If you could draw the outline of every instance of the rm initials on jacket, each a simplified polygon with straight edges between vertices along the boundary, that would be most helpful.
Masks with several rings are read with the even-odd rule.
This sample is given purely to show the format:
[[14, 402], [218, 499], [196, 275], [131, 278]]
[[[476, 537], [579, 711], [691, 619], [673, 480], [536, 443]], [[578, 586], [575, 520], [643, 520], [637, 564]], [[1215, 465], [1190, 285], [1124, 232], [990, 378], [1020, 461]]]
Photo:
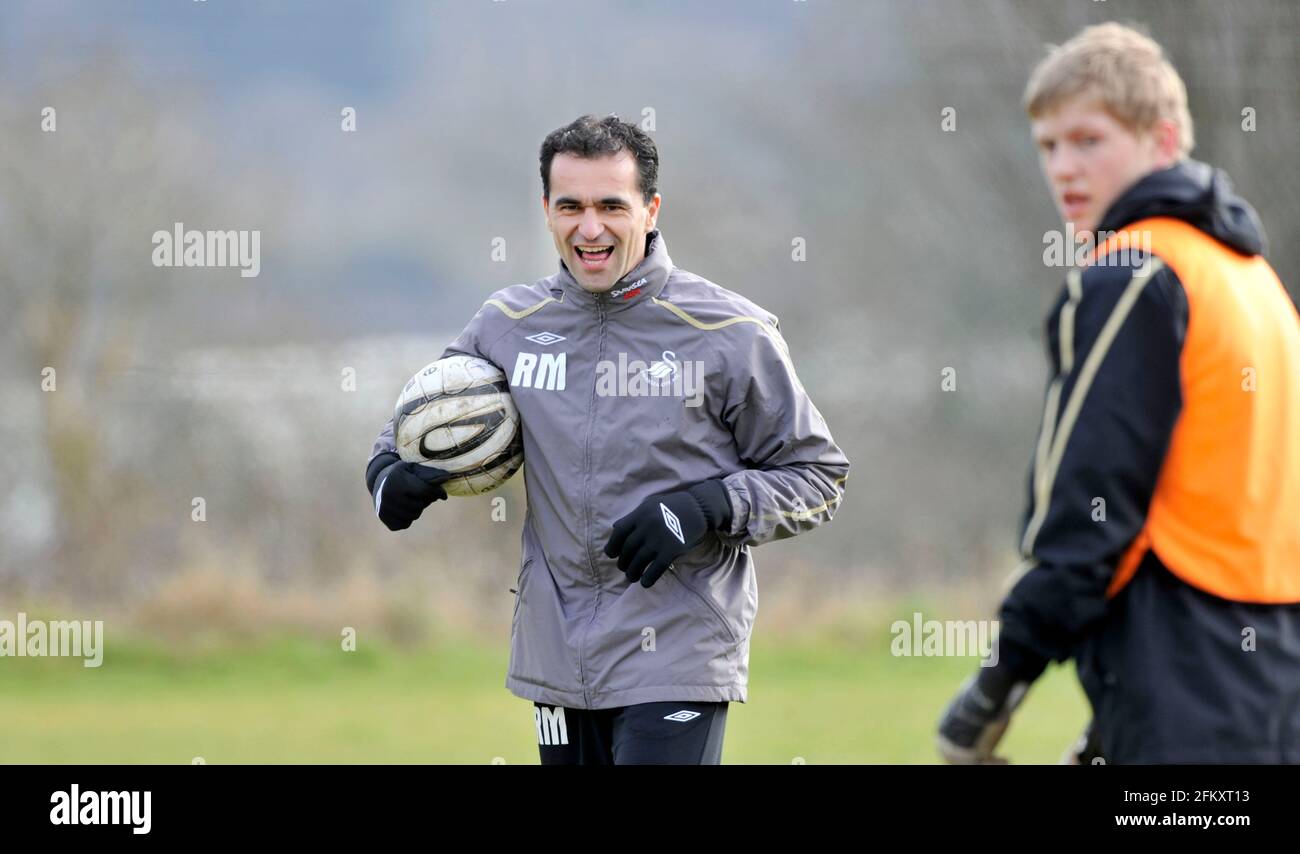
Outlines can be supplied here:
[[566, 353], [547, 353], [537, 354], [521, 351], [517, 356], [510, 384], [512, 388], [527, 387], [548, 390], [565, 391], [566, 377]]

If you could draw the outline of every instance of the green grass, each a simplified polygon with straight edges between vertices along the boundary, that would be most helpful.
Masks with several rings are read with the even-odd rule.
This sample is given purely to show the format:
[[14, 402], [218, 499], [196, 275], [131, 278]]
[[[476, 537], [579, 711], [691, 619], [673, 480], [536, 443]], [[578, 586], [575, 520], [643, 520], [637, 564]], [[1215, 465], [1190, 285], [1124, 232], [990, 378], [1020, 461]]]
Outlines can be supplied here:
[[[536, 764], [537, 756], [530, 703], [512, 696], [503, 686], [507, 658], [505, 637], [500, 644], [442, 642], [430, 649], [405, 651], [364, 644], [359, 652], [341, 652], [337, 641], [284, 638], [249, 647], [227, 647], [178, 653], [143, 644], [109, 643], [102, 668], [85, 669], [78, 659], [0, 658], [0, 763], [189, 763], [199, 756], [208, 763], [479, 763]], [[724, 763], [874, 763], [933, 763], [933, 728], [941, 709], [963, 678], [975, 669], [976, 659], [891, 657], [885, 633], [849, 638], [828, 633], [794, 642], [764, 638], [760, 627], [752, 649], [749, 703], [730, 706]], [[1016, 763], [1054, 762], [1087, 720], [1086, 704], [1070, 668], [1054, 668], [1033, 688], [1002, 745]]]

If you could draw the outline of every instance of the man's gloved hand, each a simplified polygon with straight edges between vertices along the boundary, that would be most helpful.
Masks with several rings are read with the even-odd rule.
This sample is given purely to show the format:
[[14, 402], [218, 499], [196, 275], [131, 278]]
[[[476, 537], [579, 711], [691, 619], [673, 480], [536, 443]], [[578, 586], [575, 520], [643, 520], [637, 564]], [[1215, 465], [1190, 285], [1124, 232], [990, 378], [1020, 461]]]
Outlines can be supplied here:
[[981, 667], [979, 673], [967, 679], [947, 708], [939, 725], [937, 740], [938, 751], [944, 760], [952, 764], [1007, 764], [1007, 759], [993, 756], [993, 752], [1008, 726], [1012, 713], [1024, 698], [1030, 683], [1016, 678], [1004, 667]]
[[448, 498], [441, 484], [452, 476], [446, 471], [417, 463], [401, 461], [397, 455], [392, 453], [375, 458], [368, 467], [367, 482], [371, 489], [377, 517], [392, 531], [407, 529], [432, 502]]
[[619, 569], [626, 573], [630, 582], [640, 582], [645, 589], [651, 587], [676, 559], [702, 542], [708, 532], [727, 529], [731, 520], [730, 504], [724, 484], [716, 479], [702, 482], [682, 491], [650, 496], [634, 510], [614, 523], [612, 534], [604, 549], [605, 556], [618, 558]]

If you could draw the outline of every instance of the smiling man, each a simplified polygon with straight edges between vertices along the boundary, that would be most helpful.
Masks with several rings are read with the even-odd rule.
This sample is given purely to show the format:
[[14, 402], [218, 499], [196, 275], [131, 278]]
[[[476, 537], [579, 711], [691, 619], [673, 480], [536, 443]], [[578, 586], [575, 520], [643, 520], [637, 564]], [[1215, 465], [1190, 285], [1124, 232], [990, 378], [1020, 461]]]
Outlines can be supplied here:
[[[522, 419], [527, 503], [506, 688], [532, 702], [542, 764], [718, 764], [729, 701], [746, 702], [750, 636], [757, 608], [757, 584], [751, 547], [804, 533], [831, 519], [842, 498], [850, 465], [796, 375], [776, 317], [742, 296], [673, 265], [657, 223], [661, 202], [657, 188], [658, 154], [651, 138], [629, 122], [584, 116], [548, 135], [541, 148], [542, 207], [561, 262], [557, 274], [496, 291], [442, 356], [473, 355], [501, 366]], [[404, 529], [445, 492], [438, 485], [447, 473], [397, 459], [390, 420], [375, 444], [366, 472], [379, 517], [392, 530]], [[612, 366], [631, 366], [629, 382], [605, 382]], [[694, 392], [673, 380], [696, 364]]]
[[1025, 98], [1042, 170], [1063, 221], [1091, 245], [1091, 263], [1071, 270], [1046, 326], [1052, 376], [1029, 480], [1029, 499], [1020, 544], [1024, 562], [1001, 606], [998, 662], [968, 680], [941, 719], [939, 752], [951, 762], [988, 763], [1013, 710], [1049, 661], [1073, 658], [1095, 714], [1081, 757], [1121, 763], [1300, 763], [1300, 316], [1263, 254], [1264, 233], [1254, 210], [1233, 191], [1225, 173], [1187, 158], [1194, 140], [1184, 84], [1153, 39], [1116, 23], [1088, 28], [1050, 53], [1031, 76]]
[[[543, 170], [549, 165], [550, 175], [544, 181], [543, 208], [558, 251], [576, 281], [590, 293], [604, 293], [646, 258], [646, 235], [654, 228], [662, 200], [657, 192], [647, 200], [638, 189], [639, 177], [637, 159], [628, 150], [598, 158], [560, 149], [561, 141], [556, 141], [556, 151], [543, 152]], [[634, 295], [634, 283], [613, 297]], [[561, 189], [554, 199], [548, 197], [552, 186]], [[576, 138], [577, 130], [567, 132], [570, 138]]]

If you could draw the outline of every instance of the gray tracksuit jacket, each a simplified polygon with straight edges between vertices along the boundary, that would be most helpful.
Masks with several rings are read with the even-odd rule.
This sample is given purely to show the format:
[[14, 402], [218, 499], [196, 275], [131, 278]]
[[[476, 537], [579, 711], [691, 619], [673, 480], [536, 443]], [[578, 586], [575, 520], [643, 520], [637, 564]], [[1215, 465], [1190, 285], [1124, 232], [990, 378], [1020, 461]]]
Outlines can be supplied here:
[[[493, 294], [441, 357], [464, 353], [486, 359], [503, 369], [522, 420], [527, 505], [506, 687], [521, 698], [573, 708], [597, 709], [660, 701], [746, 701], [750, 636], [757, 609], [757, 585], [750, 547], [803, 533], [831, 519], [843, 496], [850, 464], [797, 377], [775, 316], [734, 292], [673, 266], [660, 232], [652, 231], [645, 260], [603, 295], [583, 290], [561, 260], [559, 273], [532, 283], [512, 285]], [[633, 584], [603, 552], [614, 523], [649, 496], [714, 478], [723, 480], [732, 510], [729, 530], [711, 533], [649, 589]], [[374, 445], [371, 457], [394, 450], [391, 418]]]

